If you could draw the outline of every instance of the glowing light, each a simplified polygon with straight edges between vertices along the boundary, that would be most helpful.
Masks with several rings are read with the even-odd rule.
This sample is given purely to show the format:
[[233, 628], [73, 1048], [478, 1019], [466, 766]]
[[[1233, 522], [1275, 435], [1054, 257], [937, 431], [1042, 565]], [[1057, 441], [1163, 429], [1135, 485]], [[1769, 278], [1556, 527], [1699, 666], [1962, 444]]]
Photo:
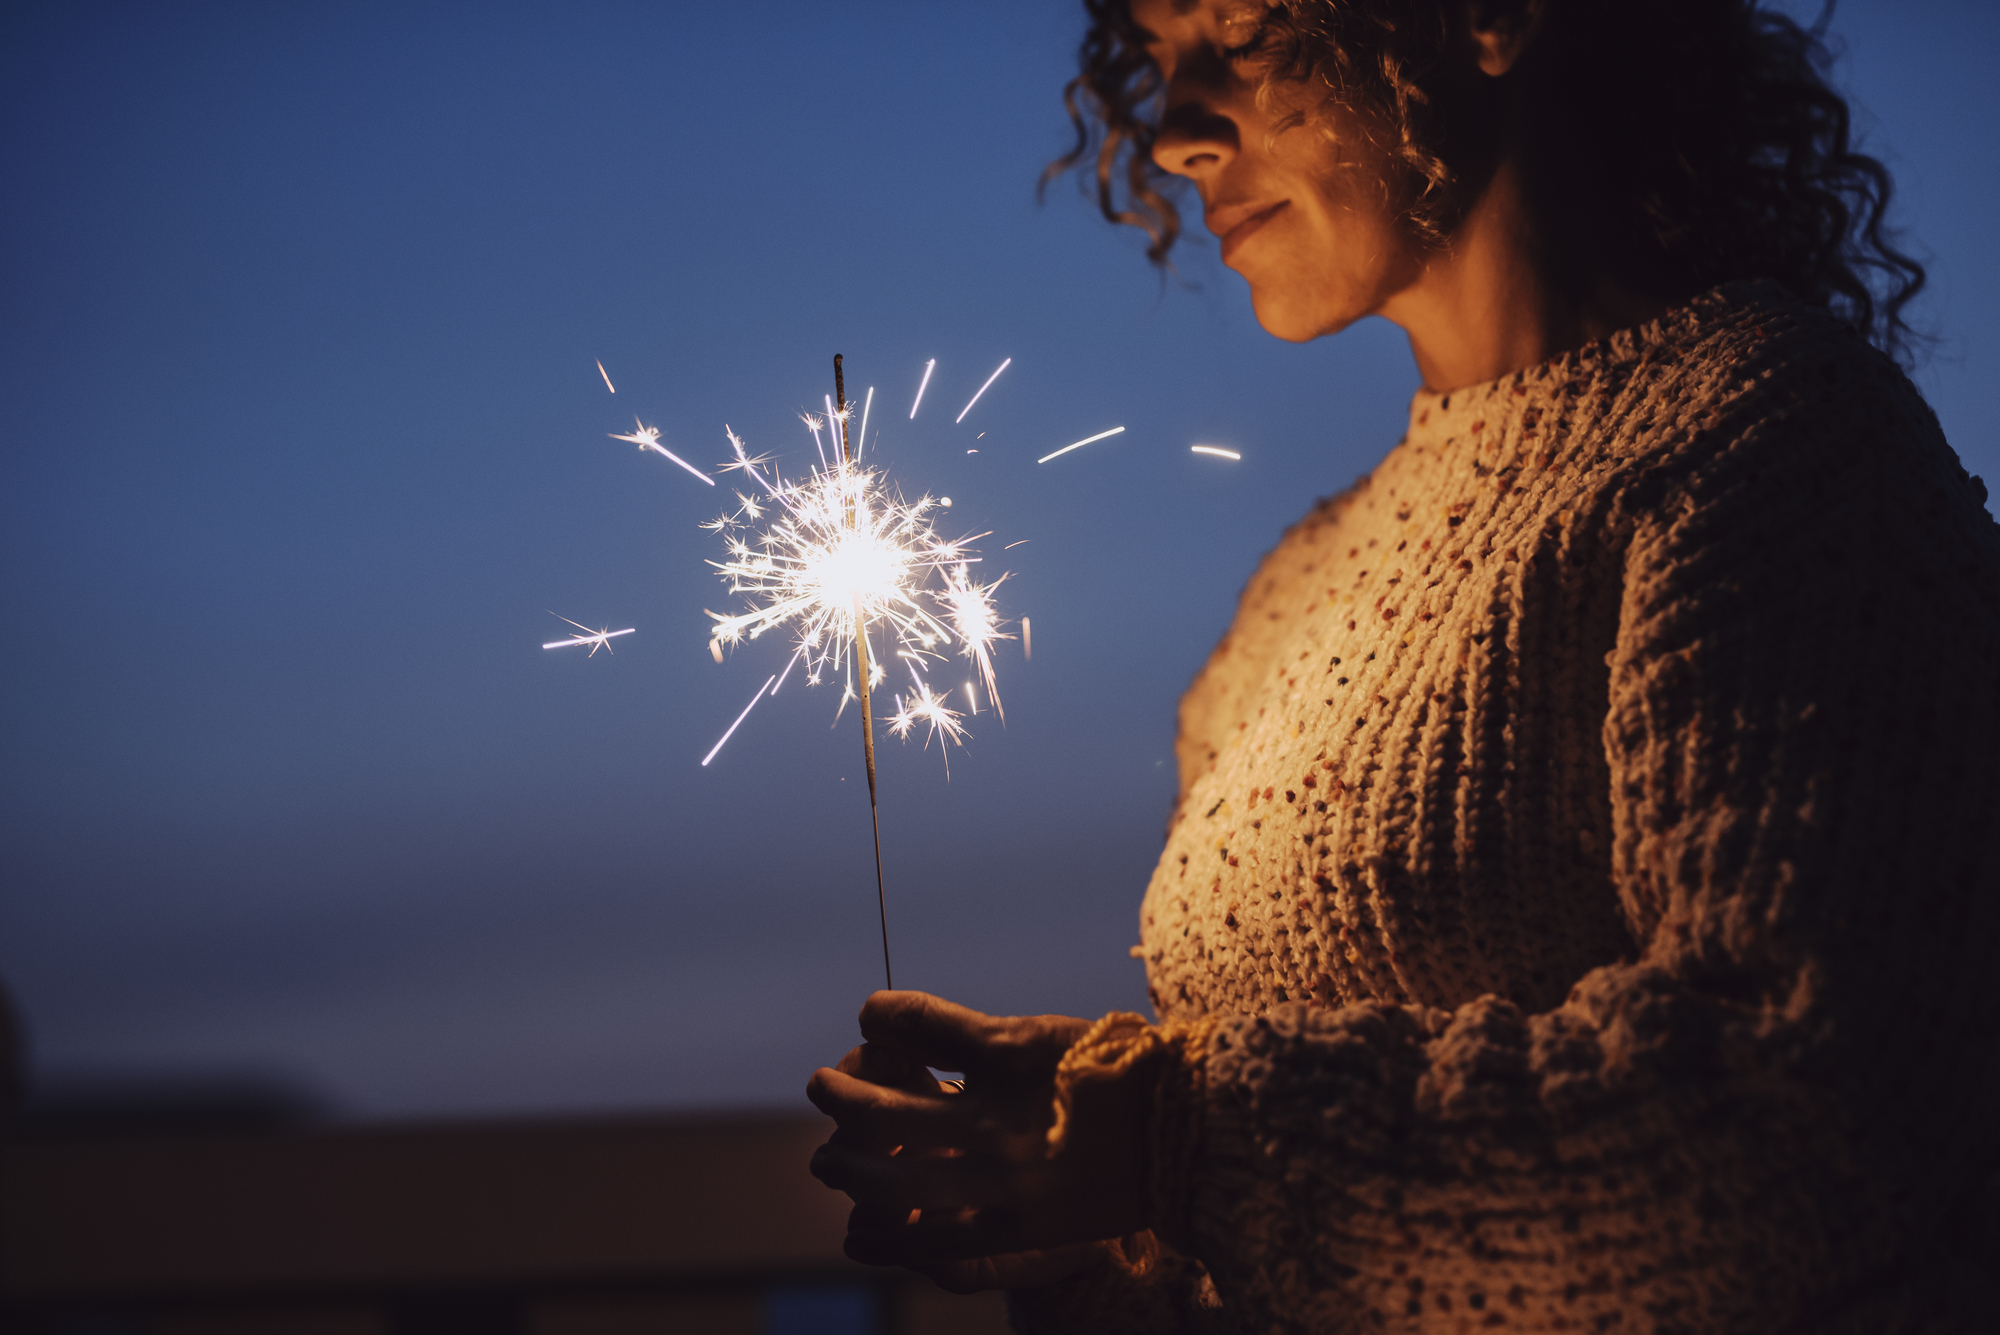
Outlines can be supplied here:
[[543, 644], [544, 650], [585, 645], [591, 645], [589, 656], [593, 656], [598, 648], [604, 648], [608, 654], [612, 652], [609, 641], [614, 638], [635, 633], [635, 627], [614, 631], [605, 628], [594, 631], [587, 627], [568, 618], [558, 616], [559, 620], [576, 627], [582, 634]]
[[607, 433], [611, 438], [635, 443], [643, 450], [651, 450], [662, 455], [709, 485], [714, 487], [715, 481], [700, 470], [663, 447], [659, 442], [660, 430], [656, 427], [645, 426], [635, 418], [636, 432], [624, 434]]
[[1203, 454], [1233, 460], [1241, 460], [1241, 454], [1224, 448], [1202, 445], [1194, 445], [1190, 447], [1192, 453]]
[[870, 386], [865, 397], [860, 434], [854, 442], [854, 453], [857, 461], [865, 445], [874, 387]]
[[906, 701], [902, 696], [895, 697], [898, 711], [886, 721], [891, 734], [905, 740], [912, 727], [920, 723], [928, 725], [925, 743], [927, 748], [930, 738], [941, 737], [948, 742], [961, 743], [967, 732], [959, 720], [962, 715], [946, 706], [944, 697], [936, 695], [928, 683], [918, 677], [913, 697]]
[[[777, 629], [794, 639], [793, 663], [804, 662], [809, 686], [831, 674], [845, 680], [840, 708], [852, 697], [857, 634], [889, 634], [889, 657], [903, 656], [919, 689], [899, 705], [900, 737], [919, 722], [946, 740], [959, 741], [964, 730], [923, 679], [925, 667], [942, 661], [953, 648], [971, 661], [995, 711], [1001, 711], [991, 665], [991, 643], [1004, 638], [991, 595], [1006, 576], [981, 584], [971, 576], [973, 538], [948, 541], [937, 534], [930, 515], [950, 502], [924, 497], [910, 504], [888, 490], [879, 472], [838, 461], [798, 482], [784, 483], [766, 475], [733, 431], [727, 434], [737, 459], [731, 466], [751, 474], [767, 495], [756, 500], [738, 494], [741, 507], [710, 526], [725, 532], [727, 560], [711, 561], [734, 594], [745, 596], [749, 609], [732, 615], [710, 611], [713, 652]], [[882, 657], [870, 646], [871, 686], [882, 677]], [[768, 511], [770, 517], [758, 528], [750, 524]]]
[[1000, 375], [1011, 363], [1011, 357], [1005, 359], [973, 396], [955, 420], [955, 424], [962, 422], [964, 418], [992, 384], [998, 379]]
[[916, 415], [926, 388], [936, 365], [936, 358], [927, 361], [925, 370], [909, 415], [912, 421]]
[[596, 365], [608, 388], [611, 393], [616, 394], [615, 387], [610, 380], [608, 374], [602, 364], [601, 360], [597, 360]]
[[1041, 458], [1036, 462], [1044, 463], [1061, 455], [1103, 439], [1122, 433], [1125, 429], [1122, 425], [1078, 441]]
[[706, 767], [741, 724], [758, 702], [777, 679], [775, 675], [767, 680], [750, 702], [703, 759], [701, 765]]
[[1002, 550], [1010, 550], [1016, 546], [1023, 545], [1029, 541], [1024, 539], [1006, 545]]
[[1022, 639], [1024, 650], [1024, 660], [1031, 660], [1031, 630], [1030, 619], [1025, 616], [1021, 619], [1022, 633]]

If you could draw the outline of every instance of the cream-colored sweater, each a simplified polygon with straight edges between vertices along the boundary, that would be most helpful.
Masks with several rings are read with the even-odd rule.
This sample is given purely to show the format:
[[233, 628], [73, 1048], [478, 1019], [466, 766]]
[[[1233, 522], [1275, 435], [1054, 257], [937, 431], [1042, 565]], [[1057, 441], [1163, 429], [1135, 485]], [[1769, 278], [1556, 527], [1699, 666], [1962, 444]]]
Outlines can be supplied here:
[[1954, 1329], [1945, 1307], [1971, 1302], [1976, 1199], [2000, 1160], [2000, 535], [1925, 404], [1899, 370], [1828, 315], [1753, 283], [1721, 289], [1651, 324], [1486, 386], [1415, 398], [1407, 435], [1370, 476], [1313, 510], [1259, 566], [1230, 629], [1181, 705], [1181, 803], [1142, 908], [1142, 952], [1161, 1021], [1223, 1018], [1165, 1086], [1158, 1234], [1172, 1246], [1143, 1273], [1123, 1265], [1015, 1299], [1023, 1330], [1737, 1331]]

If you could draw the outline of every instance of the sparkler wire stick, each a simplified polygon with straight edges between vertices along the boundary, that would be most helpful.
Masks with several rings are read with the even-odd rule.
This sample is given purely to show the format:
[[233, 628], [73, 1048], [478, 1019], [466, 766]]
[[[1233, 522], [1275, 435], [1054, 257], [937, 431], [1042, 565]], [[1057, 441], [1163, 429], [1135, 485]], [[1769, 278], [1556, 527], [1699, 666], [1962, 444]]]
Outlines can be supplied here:
[[[886, 987], [893, 991], [893, 974], [890, 960], [880, 839], [875, 756], [870, 695], [870, 661], [861, 594], [857, 587], [853, 597], [857, 673], [864, 729], [864, 756], [869, 792], [878, 885], [878, 906], [883, 944]], [[848, 469], [853, 467], [853, 455], [847, 436], [842, 356], [835, 354], [834, 366], [843, 458]], [[850, 502], [849, 521], [851, 526], [857, 522], [856, 508], [860, 502], [858, 496]]]
[[955, 424], [961, 422], [974, 405], [990, 386], [1011, 363], [1011, 357], [1007, 357], [974, 395], [955, 420]]

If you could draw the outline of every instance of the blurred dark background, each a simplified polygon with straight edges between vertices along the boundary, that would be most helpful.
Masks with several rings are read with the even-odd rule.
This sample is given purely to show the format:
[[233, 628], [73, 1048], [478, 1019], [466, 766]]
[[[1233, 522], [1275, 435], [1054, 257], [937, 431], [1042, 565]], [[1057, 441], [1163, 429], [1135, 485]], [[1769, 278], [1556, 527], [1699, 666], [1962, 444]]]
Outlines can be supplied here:
[[[1395, 442], [1415, 377], [1400, 335], [1378, 321], [1303, 348], [1268, 339], [1198, 224], [1165, 285], [1065, 179], [1037, 206], [1036, 176], [1070, 140], [1059, 97], [1083, 26], [1075, 4], [111, 4], [67, 1], [0, 10], [0, 533], [9, 646], [0, 669], [0, 965], [22, 1025], [30, 1121], [42, 1134], [315, 1129], [327, 1142], [408, 1119], [705, 1115], [798, 1107], [807, 1072], [851, 1045], [855, 1007], [881, 979], [859, 737], [827, 686], [764, 702], [709, 769], [696, 763], [785, 654], [769, 640], [710, 661], [703, 608], [724, 606], [707, 521], [728, 497], [606, 435], [641, 417], [702, 466], [725, 458], [724, 422], [796, 471], [837, 350], [856, 396], [877, 388], [869, 445], [909, 490], [951, 494], [953, 523], [1005, 552], [1004, 611], [1033, 618], [1035, 656], [1000, 655], [1008, 725], [982, 714], [964, 752], [884, 745], [883, 831], [898, 981], [1000, 1012], [1143, 1008], [1134, 916], [1172, 794], [1173, 702], [1223, 626], [1253, 560], [1314, 497], [1342, 487]], [[1915, 316], [1941, 339], [1916, 376], [1972, 472], [2000, 470], [2000, 263], [1994, 258], [2000, 11], [1985, 2], [1843, 4], [1833, 26], [1867, 143], [1896, 170], [1897, 212], [1932, 271]], [[539, 649], [565, 630], [550, 614], [636, 631], [609, 655]], [[1038, 455], [1117, 424], [1125, 434], [1038, 467]], [[960, 426], [951, 418], [1004, 357], [1014, 362]], [[926, 359], [938, 367], [917, 420], [907, 413]], [[1240, 464], [1190, 454], [1194, 442], [1241, 450]], [[795, 1290], [765, 1276], [769, 1320]]]

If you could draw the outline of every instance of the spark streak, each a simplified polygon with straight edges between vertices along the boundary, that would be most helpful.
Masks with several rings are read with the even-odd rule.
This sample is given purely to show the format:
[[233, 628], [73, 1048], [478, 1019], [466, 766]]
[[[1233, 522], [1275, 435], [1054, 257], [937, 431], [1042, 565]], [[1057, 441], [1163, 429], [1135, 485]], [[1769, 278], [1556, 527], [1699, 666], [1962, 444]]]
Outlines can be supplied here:
[[1024, 650], [1024, 660], [1031, 660], [1031, 630], [1030, 619], [1025, 616], [1021, 619], [1022, 631], [1022, 639]]
[[1052, 459], [1081, 447], [1123, 432], [1125, 427], [1119, 426], [1075, 442], [1037, 460], [1038, 463], [1045, 463]]
[[1232, 460], [1241, 460], [1241, 453], [1217, 447], [1202, 445], [1194, 445], [1190, 447], [1192, 453], [1209, 455]]
[[778, 678], [773, 674], [767, 681], [728, 729], [701, 762], [702, 767], [706, 767], [744, 720], [758, 702]]
[[870, 386], [865, 397], [860, 436], [856, 437], [855, 448], [855, 457], [859, 458], [866, 443], [869, 414], [872, 407], [872, 400], [874, 387]]
[[610, 380], [608, 374], [602, 364], [601, 360], [597, 360], [596, 364], [606, 384], [609, 391], [615, 395], [615, 387]]
[[928, 361], [910, 413], [910, 419], [913, 420], [916, 415], [926, 388], [936, 365], [936, 359], [934, 358]]
[[1000, 365], [974, 395], [955, 420], [955, 425], [963, 419], [991, 385], [1011, 363], [1011, 356], [1003, 361]]
[[593, 631], [589, 628], [568, 618], [557, 616], [562, 620], [578, 629], [583, 634], [543, 644], [544, 650], [588, 644], [592, 646], [588, 656], [593, 656], [598, 648], [604, 648], [608, 653], [612, 652], [609, 640], [621, 636], [635, 633], [635, 628], [612, 631], [606, 628]]
[[651, 450], [662, 455], [712, 487], [716, 484], [712, 478], [659, 444], [660, 428], [645, 426], [635, 418], [636, 432], [624, 434], [607, 433], [610, 438], [635, 443], [643, 450]]

